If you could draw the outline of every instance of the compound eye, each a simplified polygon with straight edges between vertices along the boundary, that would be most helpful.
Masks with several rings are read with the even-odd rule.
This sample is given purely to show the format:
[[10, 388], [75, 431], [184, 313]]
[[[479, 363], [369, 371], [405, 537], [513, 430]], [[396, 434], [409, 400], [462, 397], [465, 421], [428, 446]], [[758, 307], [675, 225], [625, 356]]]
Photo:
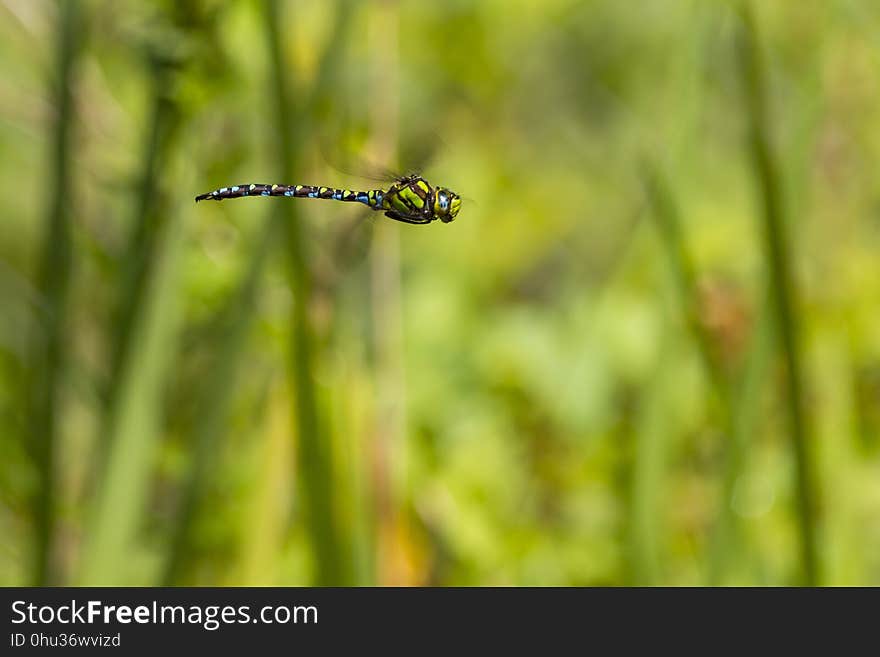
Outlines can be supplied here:
[[448, 209], [449, 204], [449, 200], [448, 196], [445, 192], [441, 192], [438, 198], [440, 207], [444, 210]]

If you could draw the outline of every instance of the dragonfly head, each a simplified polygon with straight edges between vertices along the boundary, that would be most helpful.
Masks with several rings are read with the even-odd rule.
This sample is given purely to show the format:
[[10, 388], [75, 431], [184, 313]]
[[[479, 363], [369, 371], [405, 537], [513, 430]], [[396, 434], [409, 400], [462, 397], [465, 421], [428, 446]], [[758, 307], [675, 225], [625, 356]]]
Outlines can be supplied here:
[[457, 194], [446, 188], [436, 188], [434, 207], [434, 214], [445, 223], [449, 223], [455, 219], [460, 209], [461, 199]]

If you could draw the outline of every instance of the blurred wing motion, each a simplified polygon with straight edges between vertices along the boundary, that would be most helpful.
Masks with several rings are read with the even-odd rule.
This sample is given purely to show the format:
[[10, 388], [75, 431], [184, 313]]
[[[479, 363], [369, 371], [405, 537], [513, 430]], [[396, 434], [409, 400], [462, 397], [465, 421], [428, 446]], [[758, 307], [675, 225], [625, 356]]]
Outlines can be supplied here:
[[386, 216], [397, 221], [413, 224], [427, 224], [438, 219], [445, 223], [453, 221], [459, 212], [461, 200], [457, 194], [446, 188], [432, 186], [417, 174], [399, 178], [385, 190], [355, 191], [306, 185], [248, 184], [222, 188], [195, 197], [196, 202], [204, 200], [219, 200], [251, 196], [279, 196], [301, 198], [314, 198], [361, 203], [376, 211], [384, 211]]

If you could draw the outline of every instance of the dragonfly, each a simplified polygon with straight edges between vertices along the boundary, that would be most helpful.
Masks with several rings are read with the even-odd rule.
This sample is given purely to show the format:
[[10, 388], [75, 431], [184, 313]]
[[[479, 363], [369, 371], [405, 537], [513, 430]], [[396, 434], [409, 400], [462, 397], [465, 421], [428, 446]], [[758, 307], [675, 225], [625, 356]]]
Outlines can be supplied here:
[[410, 224], [428, 224], [436, 220], [446, 223], [452, 222], [459, 213], [461, 202], [459, 195], [445, 187], [435, 187], [416, 173], [398, 178], [385, 189], [375, 189], [367, 191], [357, 191], [310, 185], [246, 184], [220, 188], [195, 197], [195, 201], [212, 200], [220, 201], [226, 199], [253, 196], [274, 196], [300, 198], [313, 198], [362, 203], [375, 211], [383, 211], [386, 216], [394, 220]]

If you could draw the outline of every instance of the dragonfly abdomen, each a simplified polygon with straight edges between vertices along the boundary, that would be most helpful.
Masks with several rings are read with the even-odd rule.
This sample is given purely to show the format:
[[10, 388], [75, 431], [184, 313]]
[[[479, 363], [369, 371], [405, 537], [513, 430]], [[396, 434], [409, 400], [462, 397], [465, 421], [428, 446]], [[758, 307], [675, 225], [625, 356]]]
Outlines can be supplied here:
[[220, 188], [207, 193], [196, 196], [196, 202], [204, 200], [220, 200], [253, 196], [279, 196], [301, 198], [314, 198], [334, 200], [346, 202], [358, 202], [375, 209], [382, 209], [382, 201], [384, 193], [382, 190], [358, 191], [331, 188], [323, 186], [300, 185], [262, 184], [251, 183]]

